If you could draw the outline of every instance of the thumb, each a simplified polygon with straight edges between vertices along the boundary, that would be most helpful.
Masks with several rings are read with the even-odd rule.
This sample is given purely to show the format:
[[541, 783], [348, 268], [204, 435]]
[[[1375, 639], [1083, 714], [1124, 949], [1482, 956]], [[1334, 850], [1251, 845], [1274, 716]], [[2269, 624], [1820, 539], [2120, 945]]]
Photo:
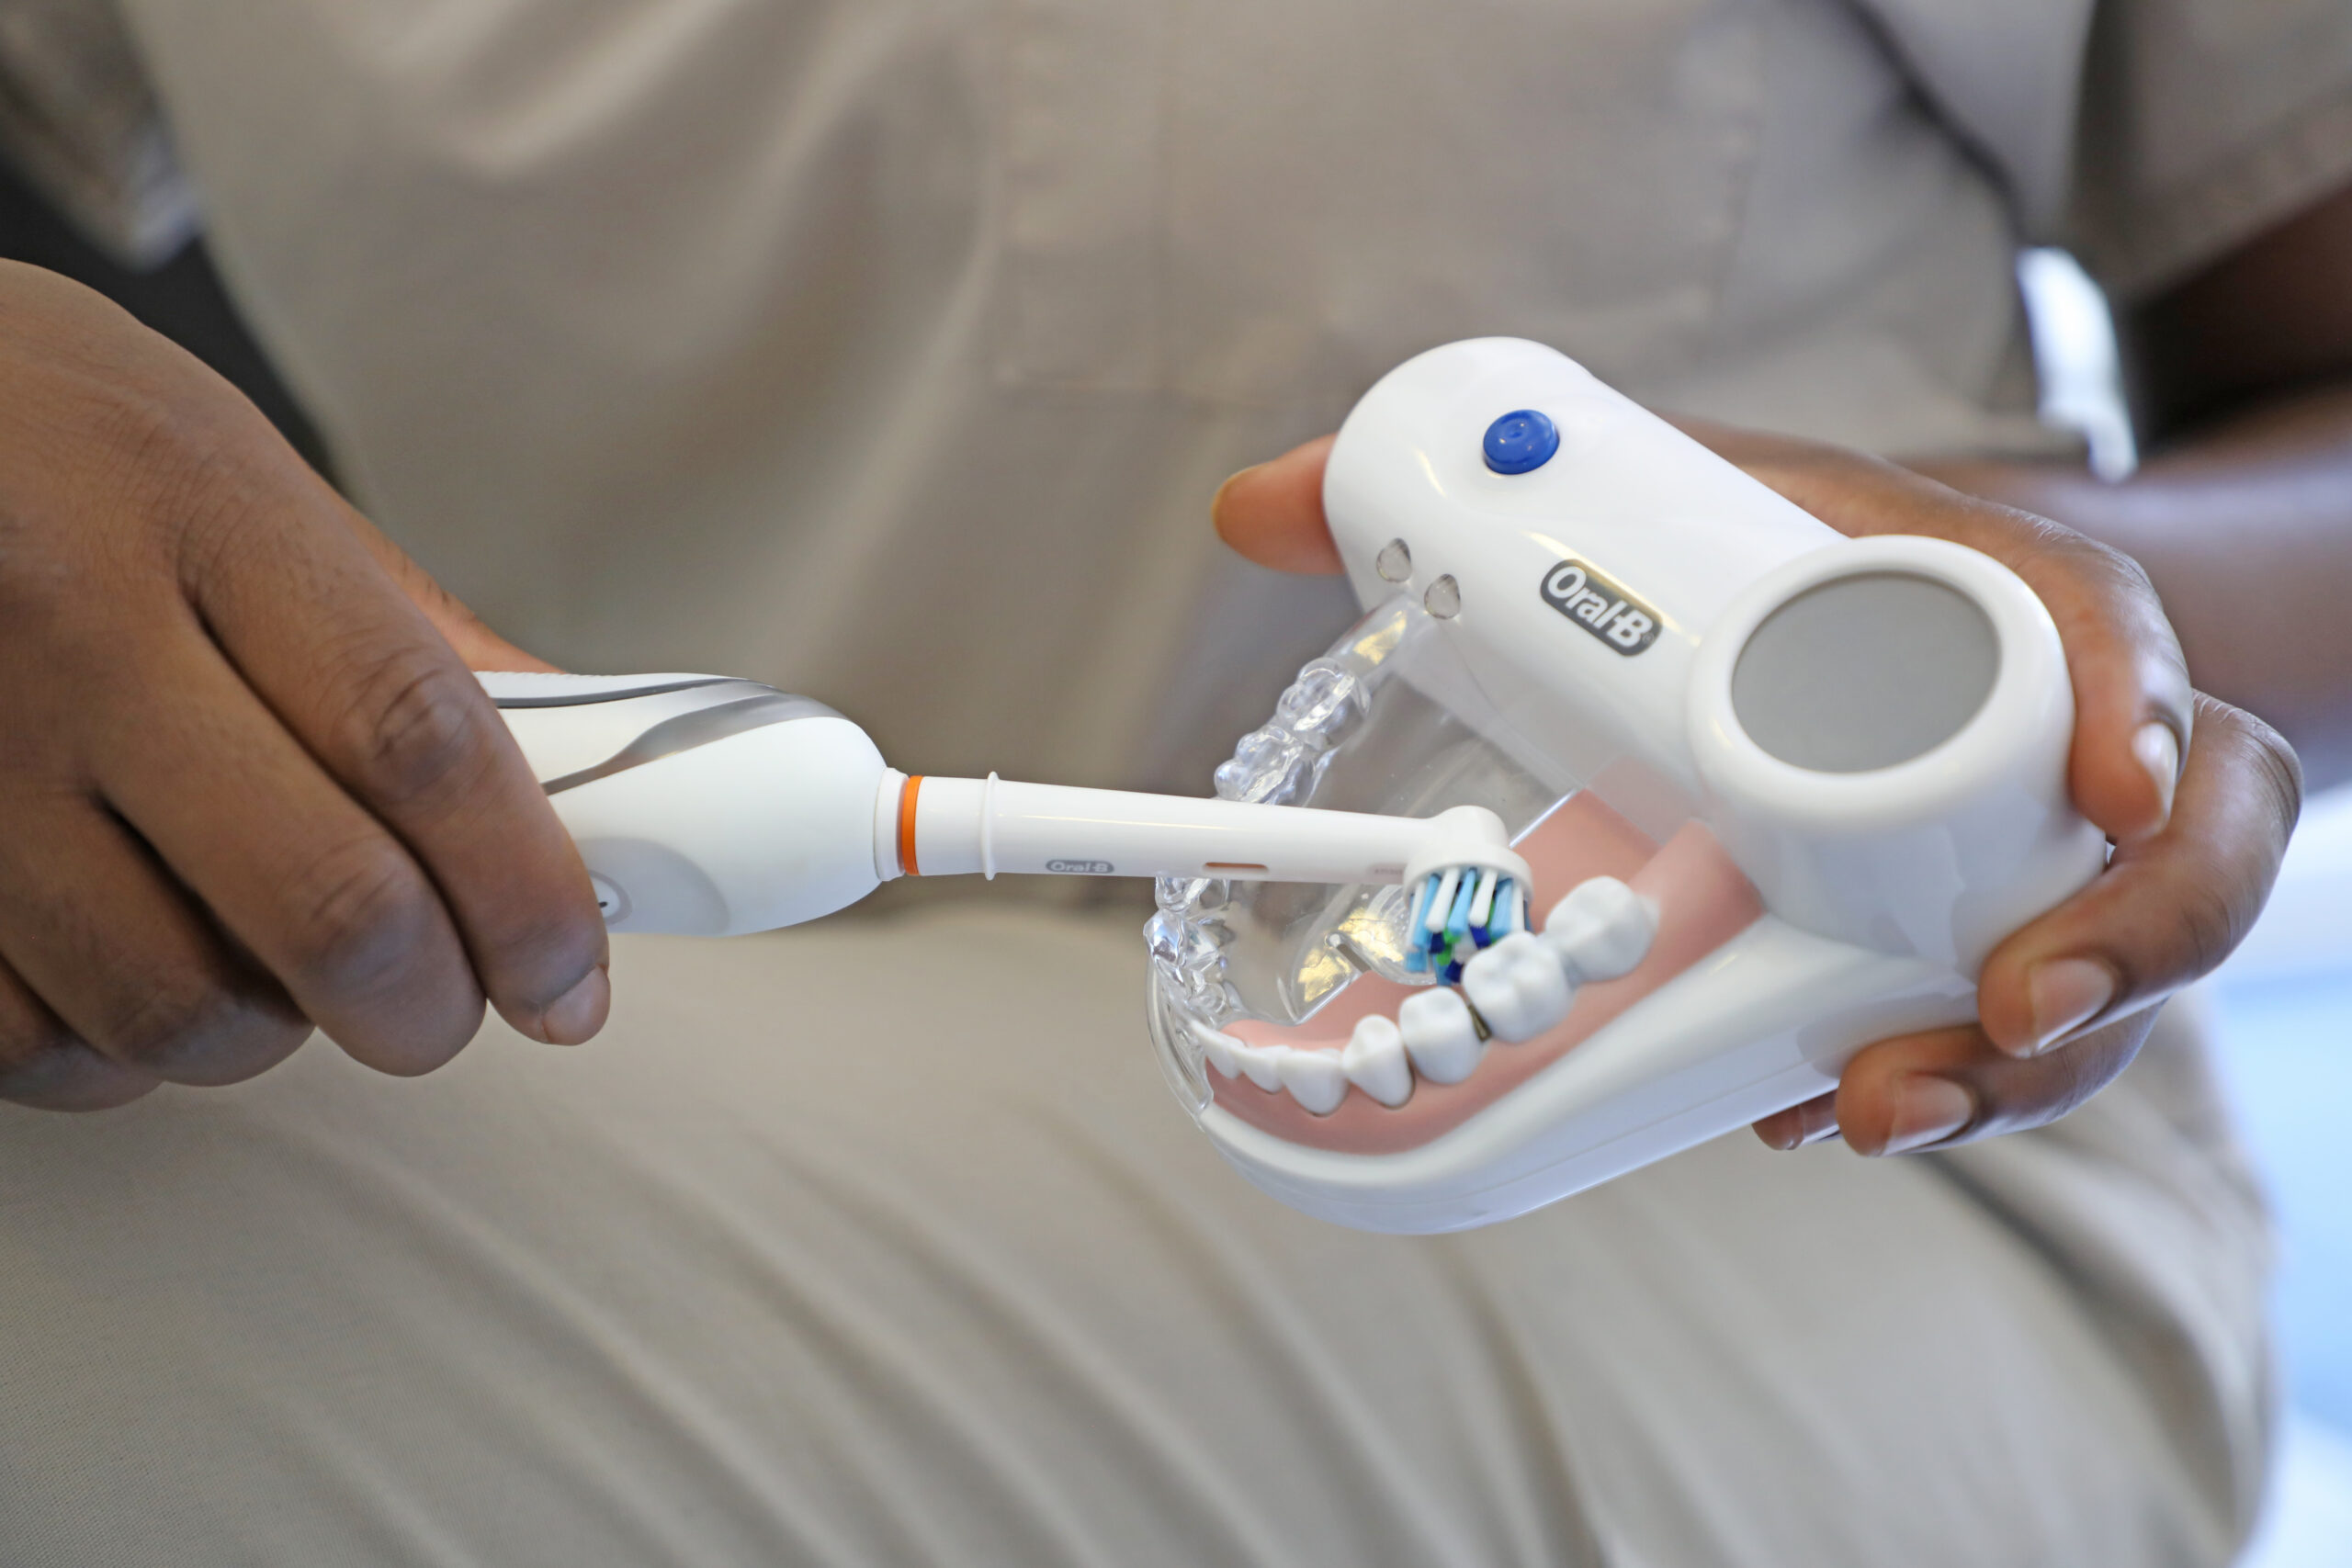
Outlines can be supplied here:
[[1243, 557], [1261, 566], [1288, 572], [1328, 575], [1341, 571], [1342, 564], [1329, 532], [1321, 500], [1324, 473], [1336, 436], [1326, 435], [1301, 446], [1272, 460], [1238, 472], [1225, 482], [1212, 503], [1213, 521], [1221, 538]]
[[504, 671], [554, 671], [557, 667], [505, 640], [363, 516], [346, 507], [346, 522], [367, 549], [471, 670]]

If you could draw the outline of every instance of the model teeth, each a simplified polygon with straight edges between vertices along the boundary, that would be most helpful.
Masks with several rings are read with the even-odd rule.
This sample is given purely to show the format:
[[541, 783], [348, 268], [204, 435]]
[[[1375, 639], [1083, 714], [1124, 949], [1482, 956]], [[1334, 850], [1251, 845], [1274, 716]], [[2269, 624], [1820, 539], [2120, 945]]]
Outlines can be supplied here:
[[1312, 1114], [1327, 1115], [1337, 1109], [1346, 1095], [1349, 1082], [1340, 1051], [1291, 1049], [1278, 1062], [1281, 1082], [1295, 1100]]
[[1224, 1077], [1230, 1079], [1240, 1075], [1240, 1054], [1250, 1048], [1242, 1042], [1220, 1031], [1196, 1027], [1194, 1032], [1210, 1065]]
[[1657, 907], [1615, 877], [1594, 877], [1577, 885], [1554, 907], [1545, 922], [1543, 939], [1557, 954], [1571, 981], [1577, 984], [1615, 979], [1634, 970], [1646, 955], [1657, 928]]
[[[1532, 1040], [1556, 1027], [1570, 1014], [1578, 985], [1618, 978], [1634, 969], [1647, 954], [1657, 931], [1658, 907], [1616, 878], [1594, 877], [1580, 884], [1553, 908], [1541, 935], [1515, 929], [1466, 959], [1460, 971], [1461, 990], [1442, 986], [1418, 991], [1404, 1001], [1395, 1021], [1374, 1013], [1359, 1019], [1344, 1049], [1302, 1049], [1284, 1044], [1254, 1045], [1214, 1028], [1195, 1030], [1207, 1061], [1227, 1079], [1242, 1077], [1265, 1092], [1284, 1092], [1317, 1117], [1333, 1113], [1344, 1101], [1351, 1084], [1385, 1108], [1396, 1109], [1410, 1100], [1417, 1077], [1449, 1085], [1467, 1079], [1484, 1058], [1489, 1035], [1510, 1044]], [[1437, 903], [1439, 889], [1432, 886], [1425, 902]], [[1451, 873], [1431, 883], [1459, 882]]]
[[1464, 970], [1461, 988], [1494, 1036], [1509, 1043], [1524, 1042], [1546, 1032], [1567, 1017], [1575, 996], [1560, 955], [1541, 938], [1519, 931], [1473, 957]]
[[1399, 1010], [1398, 1028], [1417, 1075], [1438, 1084], [1453, 1084], [1467, 1077], [1482, 1058], [1486, 1047], [1467, 1003], [1460, 994], [1447, 987], [1419, 991], [1406, 1000]]
[[1292, 1047], [1277, 1044], [1270, 1046], [1245, 1046], [1238, 1055], [1242, 1073], [1257, 1087], [1269, 1092], [1277, 1092], [1282, 1086], [1281, 1068], [1283, 1058], [1292, 1054]]
[[1412, 1093], [1414, 1078], [1401, 1032], [1395, 1021], [1374, 1013], [1359, 1021], [1346, 1047], [1340, 1054], [1340, 1063], [1347, 1079], [1374, 1100], [1392, 1110], [1404, 1104]]

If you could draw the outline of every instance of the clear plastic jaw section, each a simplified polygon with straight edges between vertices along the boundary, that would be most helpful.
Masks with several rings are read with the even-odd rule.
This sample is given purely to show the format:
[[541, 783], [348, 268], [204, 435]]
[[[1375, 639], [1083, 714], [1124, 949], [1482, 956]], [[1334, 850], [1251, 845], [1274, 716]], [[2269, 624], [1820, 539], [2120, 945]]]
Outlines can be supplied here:
[[[1551, 814], [1580, 784], [1520, 741], [1480, 691], [1435, 617], [1416, 599], [1399, 596], [1371, 611], [1323, 655], [1304, 666], [1265, 725], [1243, 737], [1214, 779], [1222, 799], [1422, 817], [1467, 804], [1495, 811], [1515, 841]], [[1339, 886], [1163, 877], [1157, 884], [1158, 912], [1145, 928], [1151, 961], [1147, 1020], [1159, 1061], [1176, 1097], [1197, 1117], [1213, 1100], [1204, 1043], [1238, 1020], [1302, 1024], [1359, 976], [1372, 974], [1408, 987], [1432, 984], [1432, 975], [1408, 964], [1408, 925], [1418, 889], [1403, 886]]]

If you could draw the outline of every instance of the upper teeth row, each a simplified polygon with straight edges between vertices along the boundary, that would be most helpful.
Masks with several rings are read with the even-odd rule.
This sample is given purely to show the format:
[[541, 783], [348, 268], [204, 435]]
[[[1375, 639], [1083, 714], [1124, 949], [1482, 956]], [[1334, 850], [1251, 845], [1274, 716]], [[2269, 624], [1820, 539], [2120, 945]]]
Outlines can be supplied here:
[[1567, 1017], [1578, 985], [1619, 977], [1634, 969], [1647, 953], [1657, 926], [1657, 906], [1615, 878], [1595, 877], [1577, 886], [1551, 909], [1541, 934], [1517, 931], [1473, 957], [1463, 969], [1460, 990], [1439, 986], [1408, 997], [1395, 1021], [1376, 1014], [1363, 1018], [1343, 1049], [1249, 1044], [1224, 1032], [1203, 1031], [1202, 1043], [1209, 1062], [1227, 1079], [1242, 1076], [1265, 1091], [1286, 1091], [1312, 1114], [1326, 1115], [1338, 1109], [1351, 1084], [1385, 1107], [1400, 1107], [1410, 1098], [1417, 1077], [1447, 1085], [1466, 1078], [1481, 1061], [1490, 1038], [1514, 1043], [1543, 1034]]

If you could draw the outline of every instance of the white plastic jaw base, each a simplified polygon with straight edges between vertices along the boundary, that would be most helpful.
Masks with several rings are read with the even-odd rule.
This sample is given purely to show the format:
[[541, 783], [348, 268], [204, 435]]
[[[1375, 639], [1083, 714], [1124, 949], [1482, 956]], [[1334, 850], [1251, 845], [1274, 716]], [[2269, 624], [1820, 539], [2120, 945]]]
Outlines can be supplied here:
[[1358, 1229], [1403, 1235], [1453, 1231], [1507, 1220], [1734, 1130], [1833, 1088], [1845, 1061], [1868, 1040], [1962, 1021], [1973, 1016], [1973, 987], [1938, 965], [1832, 943], [1767, 916], [1516, 1088], [1430, 1143], [1388, 1154], [1344, 1153], [1283, 1140], [1210, 1103], [1195, 1118], [1230, 1164], [1260, 1189], [1306, 1214]]

